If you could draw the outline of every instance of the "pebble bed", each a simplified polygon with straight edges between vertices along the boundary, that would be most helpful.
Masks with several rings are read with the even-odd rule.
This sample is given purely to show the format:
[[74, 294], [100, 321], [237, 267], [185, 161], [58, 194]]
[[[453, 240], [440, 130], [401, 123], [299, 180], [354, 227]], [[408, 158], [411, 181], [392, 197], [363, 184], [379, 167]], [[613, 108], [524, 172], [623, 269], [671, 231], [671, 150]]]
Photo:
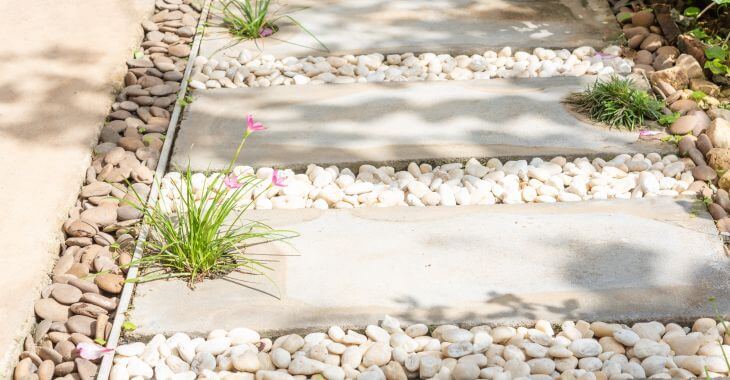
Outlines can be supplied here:
[[[698, 194], [706, 201], [710, 200], [708, 208], [722, 235], [730, 236], [730, 133], [730, 109], [720, 108], [721, 104], [730, 102], [730, 88], [723, 88], [708, 80], [702, 67], [705, 61], [703, 46], [686, 35], [675, 35], [679, 30], [667, 14], [658, 16], [656, 11], [645, 9], [645, 3], [638, 1], [610, 0], [627, 40], [627, 45], [623, 50], [624, 56], [635, 60], [634, 72], [646, 75], [655, 94], [666, 101], [665, 113], [678, 113], [680, 117], [666, 128], [668, 133], [682, 136], [678, 145], [680, 156], [691, 159], [695, 166], [693, 173], [702, 175], [694, 176], [705, 184], [697, 184]], [[671, 34], [676, 46], [669, 45], [663, 33], [666, 29]], [[700, 90], [705, 96], [699, 100], [691, 95]]]
[[372, 380], [440, 379], [446, 380], [500, 379], [616, 379], [649, 378], [659, 379], [727, 376], [728, 370], [722, 351], [730, 349], [723, 325], [709, 318], [698, 319], [691, 327], [655, 322], [637, 323], [632, 326], [600, 322], [566, 321], [556, 329], [546, 320], [537, 321], [533, 328], [525, 328], [478, 326], [467, 330], [454, 325], [442, 325], [431, 330], [424, 324], [403, 325], [396, 319], [386, 316], [380, 326], [368, 325], [363, 334], [333, 326], [326, 332], [317, 332], [302, 336], [295, 334], [278, 337], [272, 341], [247, 328], [211, 331], [206, 338], [193, 338], [180, 332], [168, 338], [158, 334], [147, 343], [137, 342], [117, 347], [110, 380], [145, 379], [252, 379], [263, 380], [316, 379], [339, 380], [347, 379]]
[[196, 57], [189, 86], [198, 89], [214, 88], [259, 87], [331, 83], [353, 83], [432, 80], [467, 80], [472, 79], [545, 77], [620, 74], [627, 74], [632, 71], [633, 61], [621, 57], [622, 49], [617, 46], [605, 47], [600, 54], [591, 47], [585, 46], [570, 51], [566, 49], [556, 50], [537, 48], [531, 53], [521, 51], [513, 52], [510, 47], [469, 56], [426, 53], [418, 55], [411, 53], [386, 55], [378, 54], [296, 58], [288, 57], [279, 60], [271, 55], [229, 49], [219, 58]]
[[[483, 163], [473, 158], [463, 164], [458, 162], [433, 167], [428, 164], [409, 163], [407, 170], [396, 172], [393, 167], [385, 166], [361, 165], [357, 174], [346, 168], [309, 165], [305, 173], [296, 174], [290, 170], [283, 171], [287, 178], [285, 187], [269, 186], [273, 169], [264, 167], [257, 170], [244, 166], [234, 167], [233, 173], [240, 176], [254, 175], [263, 181], [241, 200], [247, 204], [253, 202], [254, 209], [338, 208], [408, 206], [448, 206], [478, 204], [554, 203], [595, 199], [623, 199], [661, 196], [695, 195], [705, 185], [704, 181], [709, 173], [697, 168], [690, 159], [681, 159], [671, 154], [663, 157], [656, 153], [649, 154], [619, 155], [610, 160], [579, 158], [569, 162], [561, 155], [546, 162], [540, 159], [501, 162], [495, 157]], [[170, 172], [162, 180], [161, 203], [169, 211], [175, 211], [179, 204], [180, 173]], [[224, 189], [218, 173], [209, 174], [195, 173], [191, 179], [199, 200], [205, 187], [214, 184]]]
[[79, 379], [86, 380], [95, 378], [99, 363], [79, 357], [76, 348], [79, 343], [107, 340], [127, 271], [125, 265], [129, 264], [141, 215], [134, 207], [119, 204], [121, 199], [135, 201], [135, 192], [145, 199], [149, 193], [164, 137], [180, 86], [201, 9], [198, 4], [190, 0], [156, 0], [154, 14], [142, 23], [145, 36], [140, 49], [142, 55], [127, 61], [128, 70], [124, 78], [124, 88], [117, 96], [106, 122], [101, 131], [100, 143], [94, 149], [92, 160], [76, 205], [63, 225], [64, 241], [61, 246], [60, 256], [51, 273], [52, 283], [43, 289], [33, 308], [38, 322], [34, 332], [25, 338], [20, 360], [14, 371], [14, 379]]

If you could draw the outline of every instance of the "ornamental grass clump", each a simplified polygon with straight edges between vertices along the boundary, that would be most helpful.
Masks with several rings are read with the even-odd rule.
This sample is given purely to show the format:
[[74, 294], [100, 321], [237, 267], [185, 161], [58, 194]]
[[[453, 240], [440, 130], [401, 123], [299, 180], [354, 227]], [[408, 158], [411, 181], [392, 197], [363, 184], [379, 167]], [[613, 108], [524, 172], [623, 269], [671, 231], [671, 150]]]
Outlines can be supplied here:
[[607, 80], [598, 80], [584, 91], [570, 94], [564, 101], [573, 107], [578, 112], [584, 114], [596, 121], [612, 127], [625, 128], [631, 131], [644, 124], [646, 119], [657, 120], [662, 116], [663, 103], [645, 91], [635, 88], [631, 79], [613, 76]]
[[300, 29], [309, 35], [326, 51], [328, 51], [327, 47], [312, 33], [287, 12], [283, 7], [279, 7], [274, 11], [270, 0], [221, 0], [219, 10], [220, 25], [228, 30], [230, 34], [239, 39], [254, 39], [269, 37], [276, 33], [279, 29], [278, 22], [285, 19], [290, 21]]
[[249, 134], [265, 129], [249, 115], [246, 129], [235, 155], [226, 170], [200, 184], [189, 168], [172, 182], [172, 200], [162, 195], [153, 206], [145, 208], [141, 198], [131, 203], [144, 213], [144, 221], [149, 228], [144, 255], [137, 262], [145, 274], [134, 281], [140, 282], [175, 277], [185, 278], [191, 287], [202, 279], [219, 277], [235, 271], [267, 276], [266, 272], [272, 269], [263, 262], [252, 258], [247, 250], [253, 246], [288, 239], [297, 235], [291, 231], [277, 230], [257, 221], [244, 220], [244, 214], [257, 197], [252, 194], [265, 194], [272, 186], [284, 187], [286, 179], [278, 170], [274, 171], [271, 179], [261, 179], [252, 174], [237, 175], [232, 170]]

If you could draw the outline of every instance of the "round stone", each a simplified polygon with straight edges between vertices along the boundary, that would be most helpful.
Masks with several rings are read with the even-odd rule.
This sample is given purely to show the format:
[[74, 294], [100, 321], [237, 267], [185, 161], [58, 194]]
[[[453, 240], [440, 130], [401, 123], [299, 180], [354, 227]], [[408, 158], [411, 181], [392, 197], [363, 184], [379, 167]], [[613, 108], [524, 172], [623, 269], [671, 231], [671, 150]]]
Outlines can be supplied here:
[[673, 123], [671, 125], [669, 129], [672, 134], [677, 134], [682, 135], [687, 134], [693, 131], [699, 122], [699, 121], [695, 116], [691, 115], [682, 116]]
[[678, 146], [679, 153], [684, 156], [687, 155], [688, 151], [691, 149], [696, 148], [695, 139], [693, 136], [685, 136], [679, 141]]
[[116, 211], [116, 207], [104, 206], [100, 206], [87, 209], [80, 214], [81, 219], [98, 225], [105, 226], [115, 223], [117, 215]]
[[82, 291], [76, 287], [71, 285], [65, 284], [56, 284], [52, 292], [51, 291], [51, 296], [57, 301], [62, 304], [69, 305], [77, 302], [81, 299]]
[[124, 285], [124, 277], [120, 275], [116, 274], [108, 273], [103, 273], [98, 275], [94, 278], [94, 282], [100, 289], [108, 292], [113, 294], [117, 294], [121, 292]]
[[69, 332], [75, 333], [79, 333], [86, 336], [92, 337], [95, 332], [95, 327], [96, 319], [85, 316], [79, 315], [76, 315], [69, 317], [65, 324]]
[[727, 217], [728, 215], [726, 211], [720, 205], [716, 203], [713, 203], [708, 206], [708, 210], [714, 220], [719, 220]]
[[726, 170], [730, 169], [730, 149], [726, 148], [712, 148], [707, 154], [707, 162], [710, 166], [716, 170]]
[[39, 318], [55, 322], [67, 322], [69, 315], [69, 307], [61, 304], [51, 298], [44, 299], [37, 300], [34, 306], [34, 311]]
[[634, 331], [627, 329], [622, 329], [614, 332], [613, 337], [616, 341], [626, 346], [633, 346], [641, 338]]
[[180, 57], [186, 57], [190, 54], [191, 48], [186, 44], [177, 44], [179, 45], [174, 45], [169, 47], [168, 49], [168, 53], [173, 56]]
[[706, 134], [700, 134], [697, 139], [696, 144], [697, 149], [704, 155], [706, 155], [713, 147], [713, 146], [709, 138]]
[[570, 344], [568, 348], [577, 358], [590, 357], [596, 356], [602, 352], [602, 348], [598, 342], [592, 339], [581, 338], [574, 341]]
[[680, 112], [682, 115], [692, 110], [698, 110], [699, 108], [698, 104], [694, 100], [685, 99], [683, 100], [677, 100], [668, 107], [674, 112]]
[[652, 11], [648, 10], [634, 13], [631, 19], [631, 23], [636, 26], [649, 27], [653, 25], [655, 17]]
[[715, 170], [709, 166], [705, 165], [697, 166], [692, 169], [692, 173], [693, 177], [697, 180], [706, 181], [712, 181], [717, 178], [717, 174]]
[[74, 237], [92, 237], [96, 235], [99, 231], [96, 225], [87, 221], [81, 220], [76, 219], [66, 226], [65, 230], [68, 235]]
[[248, 350], [240, 355], [233, 356], [231, 359], [234, 367], [239, 371], [255, 373], [257, 371], [261, 368], [261, 364], [257, 355], [253, 350]]
[[376, 342], [367, 350], [363, 356], [362, 363], [365, 367], [369, 367], [373, 365], [382, 366], [386, 364], [390, 361], [391, 357], [391, 352], [392, 350], [388, 344], [384, 342]]

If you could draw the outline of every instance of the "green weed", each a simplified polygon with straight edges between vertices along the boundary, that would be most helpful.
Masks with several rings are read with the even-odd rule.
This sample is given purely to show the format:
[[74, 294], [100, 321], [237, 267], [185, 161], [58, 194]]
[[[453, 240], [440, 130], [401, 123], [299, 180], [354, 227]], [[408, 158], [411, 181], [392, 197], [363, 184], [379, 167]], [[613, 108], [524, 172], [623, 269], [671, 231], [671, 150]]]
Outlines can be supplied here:
[[224, 0], [219, 9], [221, 19], [220, 24], [228, 30], [231, 35], [238, 38], [247, 40], [268, 37], [274, 35], [279, 29], [278, 23], [284, 19], [288, 20], [310, 36], [326, 51], [328, 51], [327, 47], [312, 33], [287, 12], [280, 13], [284, 8], [280, 8], [274, 11], [271, 5], [271, 0]]
[[662, 115], [661, 111], [664, 105], [652, 95], [633, 86], [633, 80], [614, 76], [607, 80], [598, 80], [582, 92], [570, 94], [564, 101], [573, 106], [578, 112], [588, 115], [591, 119], [608, 125], [612, 127], [625, 128], [631, 131], [644, 124], [646, 119], [658, 120]]

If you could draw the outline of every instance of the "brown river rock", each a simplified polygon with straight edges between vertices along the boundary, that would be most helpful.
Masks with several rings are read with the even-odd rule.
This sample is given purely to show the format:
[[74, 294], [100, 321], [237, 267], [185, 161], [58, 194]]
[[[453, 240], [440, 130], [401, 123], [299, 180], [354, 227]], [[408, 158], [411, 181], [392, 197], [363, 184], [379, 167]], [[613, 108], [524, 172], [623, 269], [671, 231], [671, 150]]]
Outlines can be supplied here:
[[69, 307], [59, 303], [55, 300], [51, 298], [37, 300], [34, 306], [34, 308], [36, 315], [43, 319], [56, 322], [64, 322], [68, 319], [69, 315]]
[[96, 276], [94, 281], [97, 286], [101, 289], [110, 293], [116, 294], [120, 293], [123, 287], [124, 283], [124, 277], [120, 275], [108, 273], [103, 273]]

